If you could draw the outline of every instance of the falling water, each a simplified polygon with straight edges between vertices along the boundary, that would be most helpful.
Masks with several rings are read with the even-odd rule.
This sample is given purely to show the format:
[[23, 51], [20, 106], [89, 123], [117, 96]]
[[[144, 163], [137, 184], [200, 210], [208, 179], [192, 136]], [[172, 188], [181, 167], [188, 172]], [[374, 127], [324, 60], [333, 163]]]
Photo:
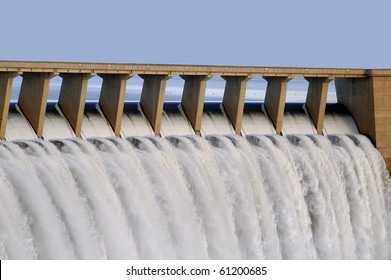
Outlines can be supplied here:
[[41, 140], [0, 142], [0, 259], [259, 259], [386, 259], [391, 257], [391, 184], [383, 159], [368, 139], [363, 136], [320, 136], [291, 135], [287, 137], [254, 135], [245, 137], [209, 135], [205, 138], [194, 136], [172, 136], [165, 139], [156, 137], [108, 138], [54, 140], [50, 142]]

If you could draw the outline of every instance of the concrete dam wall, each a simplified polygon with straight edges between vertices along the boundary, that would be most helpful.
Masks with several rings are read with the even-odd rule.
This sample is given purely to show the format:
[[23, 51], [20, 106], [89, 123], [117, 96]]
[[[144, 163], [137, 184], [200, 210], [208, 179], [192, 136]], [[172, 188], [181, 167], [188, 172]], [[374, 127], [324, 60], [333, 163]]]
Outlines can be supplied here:
[[[390, 164], [391, 70], [286, 68], [72, 63], [16, 62], [0, 61], [0, 259], [301, 259], [391, 259], [391, 198]], [[255, 98], [255, 85], [265, 96]]]
[[[155, 135], [162, 135], [161, 129], [167, 80], [178, 74], [184, 81], [181, 109], [186, 119], [191, 125], [192, 133], [202, 136], [206, 84], [211, 77], [220, 76], [226, 81], [222, 105], [224, 113], [230, 124], [234, 133], [242, 134], [246, 87], [248, 81], [254, 77], [262, 77], [268, 82], [264, 103], [264, 112], [274, 128], [273, 133], [282, 134], [287, 86], [291, 78], [304, 77], [308, 82], [308, 90], [305, 104], [306, 110], [318, 134], [323, 135], [326, 110], [326, 97], [330, 81], [335, 80], [338, 103], [342, 104], [351, 114], [360, 133], [369, 137], [381, 153], [390, 171], [391, 169], [391, 70], [303, 68], [249, 67], [174, 65], [120, 64], [2, 61], [0, 61], [0, 139], [6, 139], [7, 131], [7, 123], [12, 122], [13, 115], [9, 113], [13, 79], [19, 75], [23, 79], [17, 104], [18, 108], [31, 127], [38, 138], [44, 138], [45, 117], [48, 113], [47, 103], [50, 79], [60, 75], [62, 82], [57, 107], [63, 117], [76, 137], [82, 137], [83, 121], [85, 117], [86, 95], [88, 80], [98, 74], [103, 80], [100, 91], [99, 108], [116, 136], [121, 136], [121, 131], [124, 127], [124, 114], [126, 81], [137, 74], [144, 80], [140, 101], [140, 110], [148, 122], [139, 125], [149, 126]], [[259, 106], [256, 110], [263, 110]]]

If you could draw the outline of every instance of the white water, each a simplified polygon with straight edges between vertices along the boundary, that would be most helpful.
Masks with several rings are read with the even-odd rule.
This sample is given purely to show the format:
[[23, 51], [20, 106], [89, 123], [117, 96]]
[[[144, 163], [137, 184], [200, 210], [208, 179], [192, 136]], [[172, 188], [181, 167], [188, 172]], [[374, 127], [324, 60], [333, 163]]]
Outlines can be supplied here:
[[359, 134], [359, 132], [355, 123], [351, 115], [347, 112], [326, 112], [324, 120], [324, 135], [339, 134]]
[[7, 122], [6, 137], [6, 139], [10, 141], [18, 139], [35, 139], [37, 138], [36, 134], [34, 130], [28, 121], [21, 112], [21, 111], [17, 105], [15, 106], [15, 110], [10, 110]]
[[235, 131], [230, 121], [225, 114], [225, 113], [221, 103], [219, 109], [210, 110], [204, 110], [203, 115], [201, 129], [201, 135], [203, 136], [215, 134], [224, 135], [231, 134], [235, 134]]
[[96, 110], [85, 110], [83, 117], [83, 122], [81, 133], [83, 138], [98, 137], [106, 137], [115, 136], [110, 124], [106, 119], [100, 108], [98, 104], [96, 104]]
[[148, 120], [144, 115], [139, 104], [138, 103], [137, 110], [132, 112], [124, 111], [123, 120], [122, 118], [121, 134], [124, 138], [131, 136], [148, 136], [155, 135], [153, 130]]
[[304, 105], [299, 109], [301, 110], [290, 111], [292, 110], [285, 110], [283, 123], [282, 130], [282, 134], [284, 135], [297, 134], [317, 134], [317, 132], [312, 120], [310, 118], [306, 111], [305, 105]]
[[[43, 139], [47, 140], [56, 139], [71, 138], [76, 136], [71, 126], [67, 120], [62, 113], [58, 105], [56, 103], [54, 110], [48, 111], [47, 109], [45, 116], [45, 122], [43, 133]], [[29, 139], [27, 138], [18, 138], [21, 139]]]
[[183, 110], [181, 105], [177, 105], [175, 109], [168, 110], [164, 110], [161, 125], [161, 129], [160, 136], [165, 137], [175, 135], [191, 135], [195, 133], [190, 122], [187, 118]]
[[244, 136], [254, 134], [266, 134], [264, 135], [272, 134], [276, 134], [275, 129], [272, 122], [267, 115], [264, 105], [259, 105], [259, 110], [244, 110], [241, 134]]
[[39, 140], [13, 142], [0, 142], [0, 259], [9, 259], [243, 259], [386, 259], [391, 257], [391, 184], [382, 158], [365, 136], [316, 136], [292, 135], [288, 137], [254, 135], [246, 138], [237, 136], [210, 136], [203, 138], [197, 136], [160, 138], [156, 137], [137, 137], [126, 140], [118, 138], [99, 138], [88, 141], [78, 139], [60, 140], [50, 142]]

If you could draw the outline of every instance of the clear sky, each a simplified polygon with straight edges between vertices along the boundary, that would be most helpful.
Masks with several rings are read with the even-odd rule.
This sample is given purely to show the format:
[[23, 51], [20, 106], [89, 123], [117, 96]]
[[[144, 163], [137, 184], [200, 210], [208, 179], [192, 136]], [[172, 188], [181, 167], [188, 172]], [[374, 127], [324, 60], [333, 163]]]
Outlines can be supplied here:
[[50, 0], [0, 0], [0, 60], [60, 61], [189, 64], [325, 67], [360, 68], [391, 68], [391, 0], [331, 0], [327, 1], [307, 0], [190, 0], [69, 0], [58, 1]]

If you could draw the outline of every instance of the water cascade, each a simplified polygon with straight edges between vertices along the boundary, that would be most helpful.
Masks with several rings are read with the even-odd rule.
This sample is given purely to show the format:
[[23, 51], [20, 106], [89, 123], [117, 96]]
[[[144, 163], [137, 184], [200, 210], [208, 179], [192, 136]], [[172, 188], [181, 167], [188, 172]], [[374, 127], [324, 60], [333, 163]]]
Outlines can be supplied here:
[[210, 135], [203, 137], [189, 136], [110, 138], [47, 140], [0, 141], [0, 259], [249, 259], [387, 259], [391, 257], [391, 184], [383, 159], [367, 138], [361, 135], [345, 136], [290, 135], [285, 137], [274, 135], [220, 136]]

